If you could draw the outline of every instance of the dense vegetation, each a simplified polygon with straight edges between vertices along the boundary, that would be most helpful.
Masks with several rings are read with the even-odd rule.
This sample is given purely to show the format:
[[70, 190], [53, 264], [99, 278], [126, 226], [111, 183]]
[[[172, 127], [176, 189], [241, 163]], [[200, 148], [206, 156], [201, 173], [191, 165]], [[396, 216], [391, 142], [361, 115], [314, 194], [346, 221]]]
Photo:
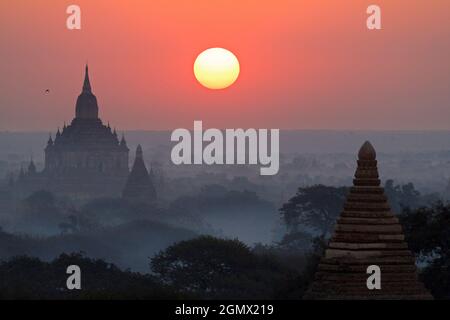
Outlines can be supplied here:
[[[24, 257], [16, 257], [0, 264], [0, 299], [130, 299], [153, 299], [176, 298], [181, 297], [175, 290], [162, 286], [154, 277], [120, 270], [115, 265], [107, 263], [101, 260], [95, 260], [87, 258], [80, 254], [62, 255], [51, 262], [43, 262], [36, 258]], [[82, 271], [82, 290], [68, 290], [66, 286], [67, 275], [66, 268], [70, 265], [78, 265]]]
[[[54, 219], [53, 223], [59, 223], [62, 234], [44, 238], [17, 235], [0, 230], [0, 258], [4, 257], [0, 264], [0, 299], [22, 298], [27, 299], [139, 299], [189, 298], [200, 299], [300, 299], [312, 280], [318, 260], [344, 202], [347, 189], [319, 185], [299, 189], [296, 195], [281, 207], [280, 214], [287, 230], [281, 241], [269, 245], [257, 244], [250, 246], [236, 239], [223, 239], [211, 236], [198, 236], [193, 232], [146, 219], [147, 207], [131, 207], [128, 203], [99, 200], [80, 209], [63, 222]], [[410, 184], [401, 186], [388, 182], [385, 187], [392, 206], [399, 216], [410, 248], [417, 257], [421, 279], [437, 299], [450, 299], [450, 205], [437, 201], [434, 196], [423, 196]], [[183, 206], [191, 212], [199, 211], [203, 216], [207, 210], [223, 202], [225, 207], [230, 205], [226, 198], [240, 199], [239, 203], [244, 208], [246, 203], [264, 203], [245, 193], [223, 193], [212, 190], [201, 202], [194, 198], [187, 198], [174, 203], [172, 209], [182, 212]], [[41, 219], [57, 216], [61, 207], [48, 193], [27, 200], [22, 209], [25, 214], [40, 214]], [[73, 264], [78, 265], [82, 268], [82, 291], [68, 291], [65, 285], [67, 277], [66, 267]], [[133, 273], [119, 265], [106, 262], [124, 259], [132, 260], [145, 256], [145, 269]], [[109, 220], [110, 226], [99, 226], [94, 222], [99, 221], [112, 212], [115, 219]], [[89, 249], [89, 254], [79, 253], [79, 248], [84, 246]], [[91, 253], [107, 257], [102, 259], [92, 258]], [[31, 257], [36, 252], [41, 252], [40, 259]]]

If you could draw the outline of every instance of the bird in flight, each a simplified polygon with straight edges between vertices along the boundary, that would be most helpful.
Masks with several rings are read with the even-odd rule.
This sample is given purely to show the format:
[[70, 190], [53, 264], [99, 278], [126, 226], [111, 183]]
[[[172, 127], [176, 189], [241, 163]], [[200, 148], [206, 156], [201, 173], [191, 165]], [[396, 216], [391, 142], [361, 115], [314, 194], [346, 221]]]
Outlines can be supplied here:
[[48, 90], [47, 88], [45, 91], [45, 94], [49, 94], [50, 92], [49, 88]]

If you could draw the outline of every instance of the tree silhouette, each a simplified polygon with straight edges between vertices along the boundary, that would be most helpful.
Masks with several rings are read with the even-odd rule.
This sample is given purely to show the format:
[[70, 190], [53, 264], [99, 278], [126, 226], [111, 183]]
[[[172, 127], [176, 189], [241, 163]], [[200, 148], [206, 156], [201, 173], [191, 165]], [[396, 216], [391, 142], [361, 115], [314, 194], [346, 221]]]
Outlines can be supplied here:
[[284, 284], [290, 272], [282, 268], [272, 257], [255, 255], [246, 245], [237, 240], [225, 240], [207, 236], [203, 236], [192, 240], [183, 241], [171, 246], [151, 259], [151, 269], [164, 283], [175, 287], [183, 292], [187, 292], [205, 298], [237, 299], [244, 298], [268, 298], [274, 295], [276, 291], [275, 286]]
[[421, 278], [436, 299], [450, 299], [450, 204], [445, 204], [441, 202], [437, 202], [432, 207], [423, 207], [413, 210], [409, 208], [405, 208], [399, 217], [410, 249], [414, 252], [419, 261], [423, 262], [424, 267], [421, 273]]
[[301, 226], [310, 228], [322, 235], [329, 235], [334, 224], [343, 207], [348, 188], [344, 187], [333, 187], [321, 185], [316, 185], [311, 187], [299, 188], [295, 196], [291, 198], [288, 202], [283, 205], [279, 211], [288, 229], [288, 233], [299, 233]]
[[395, 185], [393, 180], [390, 179], [386, 181], [384, 188], [385, 188], [385, 193], [389, 200], [392, 210], [396, 213], [400, 213], [403, 207], [407, 207], [416, 208], [421, 205], [421, 195], [419, 191], [417, 191], [412, 183], [408, 183], [403, 185]]

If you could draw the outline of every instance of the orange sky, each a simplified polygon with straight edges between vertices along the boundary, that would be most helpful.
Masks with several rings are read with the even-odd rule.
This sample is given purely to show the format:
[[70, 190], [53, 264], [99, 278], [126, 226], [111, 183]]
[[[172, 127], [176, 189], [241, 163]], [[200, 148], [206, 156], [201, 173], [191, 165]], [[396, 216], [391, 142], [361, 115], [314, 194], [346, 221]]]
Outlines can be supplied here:
[[[99, 101], [101, 118], [122, 129], [144, 129], [155, 130], [191, 127], [194, 120], [203, 120], [205, 127], [251, 127], [305, 129], [450, 129], [450, 1], [446, 0], [346, 0], [240, 0], [70, 0], [0, 0], [0, 130], [52, 130], [73, 118], [75, 102], [81, 88], [85, 61], [89, 60], [93, 90]], [[200, 86], [193, 76], [192, 67], [197, 54], [207, 48], [217, 46], [227, 48], [236, 54], [241, 63], [241, 76], [233, 86], [225, 90], [212, 91]], [[365, 26], [367, 5], [375, 3], [383, 9], [383, 31], [368, 31]], [[66, 30], [66, 7], [76, 3], [82, 8], [82, 31]], [[44, 94], [46, 87], [52, 91], [48, 96]]]

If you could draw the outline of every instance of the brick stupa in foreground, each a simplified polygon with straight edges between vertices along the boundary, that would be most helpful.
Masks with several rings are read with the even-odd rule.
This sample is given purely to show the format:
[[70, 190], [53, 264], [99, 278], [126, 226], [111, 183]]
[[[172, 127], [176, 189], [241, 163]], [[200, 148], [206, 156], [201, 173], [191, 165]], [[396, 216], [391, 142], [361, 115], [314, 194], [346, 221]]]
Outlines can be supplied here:
[[[383, 189], [380, 185], [375, 151], [370, 142], [365, 142], [358, 154], [358, 166], [355, 174], [354, 185], [350, 190], [344, 209], [336, 223], [334, 234], [330, 240], [324, 256], [321, 260], [313, 283], [306, 294], [304, 299], [433, 299], [417, 277], [415, 260], [405, 241], [401, 226], [398, 220], [392, 213]], [[367, 279], [370, 275], [366, 273], [369, 265], [376, 265], [380, 267], [381, 273], [381, 290], [369, 290], [366, 285]]]

